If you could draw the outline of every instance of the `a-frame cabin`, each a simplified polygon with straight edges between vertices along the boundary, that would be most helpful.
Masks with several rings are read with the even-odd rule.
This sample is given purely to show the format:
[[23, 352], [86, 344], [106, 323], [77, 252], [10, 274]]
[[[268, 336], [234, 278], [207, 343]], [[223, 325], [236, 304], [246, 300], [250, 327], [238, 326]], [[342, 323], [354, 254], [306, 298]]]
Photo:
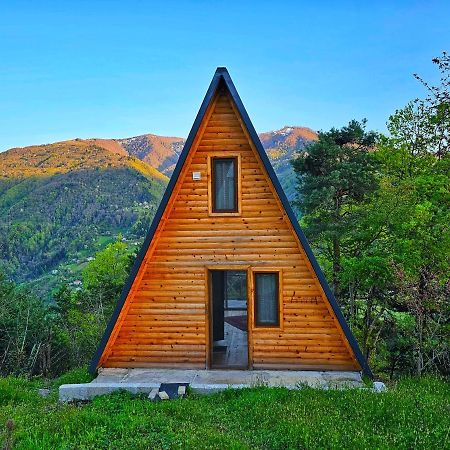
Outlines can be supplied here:
[[227, 70], [219, 67], [215, 73], [140, 253], [91, 364], [91, 373], [102, 367], [135, 368], [207, 368], [347, 370], [362, 371], [371, 377], [371, 372], [332, 294], [283, 191]]

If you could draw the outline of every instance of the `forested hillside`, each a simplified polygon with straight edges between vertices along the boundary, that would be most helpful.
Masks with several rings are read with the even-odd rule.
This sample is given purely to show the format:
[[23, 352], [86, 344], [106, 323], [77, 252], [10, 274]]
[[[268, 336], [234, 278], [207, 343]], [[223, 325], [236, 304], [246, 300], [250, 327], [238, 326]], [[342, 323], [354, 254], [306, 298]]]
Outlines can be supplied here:
[[45, 289], [62, 280], [72, 280], [77, 276], [78, 266], [122, 232], [128, 239], [138, 239], [143, 235], [162, 195], [168, 179], [152, 167], [113, 148], [107, 149], [92, 141], [77, 140], [47, 145], [16, 149], [0, 154], [0, 262], [3, 271], [17, 281], [41, 280], [36, 285]]

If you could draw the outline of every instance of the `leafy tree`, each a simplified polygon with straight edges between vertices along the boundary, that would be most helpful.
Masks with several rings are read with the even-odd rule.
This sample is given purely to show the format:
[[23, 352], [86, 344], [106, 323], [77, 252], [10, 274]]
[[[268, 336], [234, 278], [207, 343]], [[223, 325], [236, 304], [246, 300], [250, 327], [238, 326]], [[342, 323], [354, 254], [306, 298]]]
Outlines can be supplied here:
[[[386, 349], [391, 374], [401, 364], [404, 371], [413, 370], [412, 360], [406, 362], [403, 355], [410, 355], [414, 361], [414, 371], [419, 374], [426, 370], [439, 370], [445, 373], [450, 370], [449, 290], [450, 218], [450, 164], [448, 152], [448, 116], [446, 107], [441, 106], [449, 99], [448, 64], [439, 68], [448, 71], [441, 78], [441, 86], [428, 88], [435, 96], [409, 103], [406, 107], [395, 112], [388, 121], [389, 137], [381, 137], [374, 155], [377, 161], [377, 175], [380, 181], [379, 188], [364, 207], [366, 214], [359, 226], [374, 237], [354, 261], [346, 259], [343, 264], [342, 278], [346, 286], [363, 288], [350, 290], [349, 294], [354, 293], [361, 314], [357, 314], [355, 324], [368, 356], [370, 348]], [[370, 269], [370, 261], [373, 257], [379, 259]], [[373, 339], [385, 339], [385, 346], [381, 345]], [[407, 321], [405, 314], [413, 320]]]
[[50, 308], [26, 289], [20, 288], [0, 274], [0, 374], [21, 374], [30, 376], [37, 373], [47, 375], [52, 374], [53, 367], [59, 363], [59, 344], [56, 337], [55, 328], [55, 318]]
[[[450, 253], [450, 160], [449, 156], [450, 104], [450, 58], [446, 53], [433, 60], [442, 74], [439, 86], [432, 86], [417, 76], [429, 91], [428, 97], [411, 102], [391, 116], [388, 122], [389, 137], [371, 135], [355, 163], [345, 152], [359, 146], [345, 139], [350, 133], [343, 133], [343, 138], [334, 130], [320, 135], [319, 140], [294, 162], [299, 190], [298, 206], [304, 215], [302, 219], [305, 230], [319, 254], [325, 267], [332, 275], [334, 289], [366, 354], [378, 368], [388, 372], [391, 379], [396, 371], [421, 374], [425, 371], [450, 372], [450, 273], [448, 257]], [[344, 140], [343, 150], [338, 144]], [[341, 188], [347, 182], [348, 190]]]
[[443, 144], [445, 137], [437, 138], [441, 125], [436, 120], [447, 120], [445, 115], [435, 115], [432, 105], [420, 102], [410, 104], [398, 111], [390, 119], [388, 126], [390, 137], [383, 139], [377, 154], [382, 170], [382, 186], [376, 206], [378, 213], [384, 211], [386, 227], [386, 245], [395, 273], [398, 302], [414, 316], [414, 355], [416, 363], [416, 372], [420, 374], [427, 369], [450, 370], [449, 323], [450, 318], [448, 301], [449, 289], [448, 281], [449, 275], [448, 256], [450, 252], [450, 235], [449, 231], [450, 215], [450, 158]]
[[59, 312], [59, 318], [57, 331], [59, 336], [59, 340], [63, 343], [64, 360], [66, 363], [66, 368], [77, 367], [84, 364], [87, 364], [92, 356], [105, 325], [104, 317], [99, 314], [98, 311], [91, 311], [83, 301], [86, 295], [83, 291], [76, 290], [72, 290], [67, 286], [63, 284], [55, 295], [56, 310]]
[[83, 271], [83, 300], [86, 304], [87, 309], [99, 315], [104, 321], [108, 318], [117, 299], [123, 287], [130, 270], [133, 258], [127, 250], [127, 244], [123, 242], [120, 235], [115, 243], [110, 244], [103, 250], [97, 253], [94, 260], [91, 261]]
[[64, 343], [64, 359], [67, 364], [67, 368], [80, 366], [89, 362], [97, 346], [113, 307], [122, 289], [129, 271], [133, 256], [129, 252], [120, 235], [116, 242], [108, 245], [105, 249], [97, 253], [94, 259], [85, 267], [83, 274], [83, 288], [72, 289], [66, 285], [62, 285], [54, 297], [59, 320], [57, 329], [60, 341]]
[[425, 111], [421, 127], [426, 135], [427, 145], [434, 154], [440, 159], [449, 152], [450, 140], [450, 56], [447, 52], [443, 52], [441, 56], [433, 58], [433, 63], [437, 66], [440, 73], [440, 83], [435, 86], [431, 85], [417, 74], [413, 75], [428, 89], [428, 96], [423, 100], [419, 99], [414, 102], [421, 109]]

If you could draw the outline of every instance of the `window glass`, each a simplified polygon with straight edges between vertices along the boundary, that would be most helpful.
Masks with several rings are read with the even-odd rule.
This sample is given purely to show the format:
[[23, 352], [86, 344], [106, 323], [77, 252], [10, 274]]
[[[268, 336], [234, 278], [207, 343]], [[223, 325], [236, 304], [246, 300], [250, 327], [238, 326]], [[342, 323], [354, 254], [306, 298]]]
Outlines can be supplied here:
[[232, 212], [237, 211], [237, 201], [236, 194], [237, 196], [236, 177], [236, 158], [213, 158], [213, 212]]
[[278, 289], [278, 273], [264, 273], [255, 273], [255, 309], [256, 325], [261, 326], [274, 326], [279, 325], [279, 312]]

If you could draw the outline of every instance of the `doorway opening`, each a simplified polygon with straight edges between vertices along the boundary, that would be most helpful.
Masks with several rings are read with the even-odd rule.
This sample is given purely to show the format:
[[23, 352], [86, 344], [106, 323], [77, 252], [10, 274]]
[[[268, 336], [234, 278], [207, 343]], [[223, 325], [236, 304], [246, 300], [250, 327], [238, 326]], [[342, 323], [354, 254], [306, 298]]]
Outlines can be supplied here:
[[247, 294], [247, 272], [243, 270], [210, 270], [210, 291], [211, 315], [210, 319], [211, 331], [211, 368], [225, 368], [248, 369], [248, 321], [247, 307], [248, 303]]

